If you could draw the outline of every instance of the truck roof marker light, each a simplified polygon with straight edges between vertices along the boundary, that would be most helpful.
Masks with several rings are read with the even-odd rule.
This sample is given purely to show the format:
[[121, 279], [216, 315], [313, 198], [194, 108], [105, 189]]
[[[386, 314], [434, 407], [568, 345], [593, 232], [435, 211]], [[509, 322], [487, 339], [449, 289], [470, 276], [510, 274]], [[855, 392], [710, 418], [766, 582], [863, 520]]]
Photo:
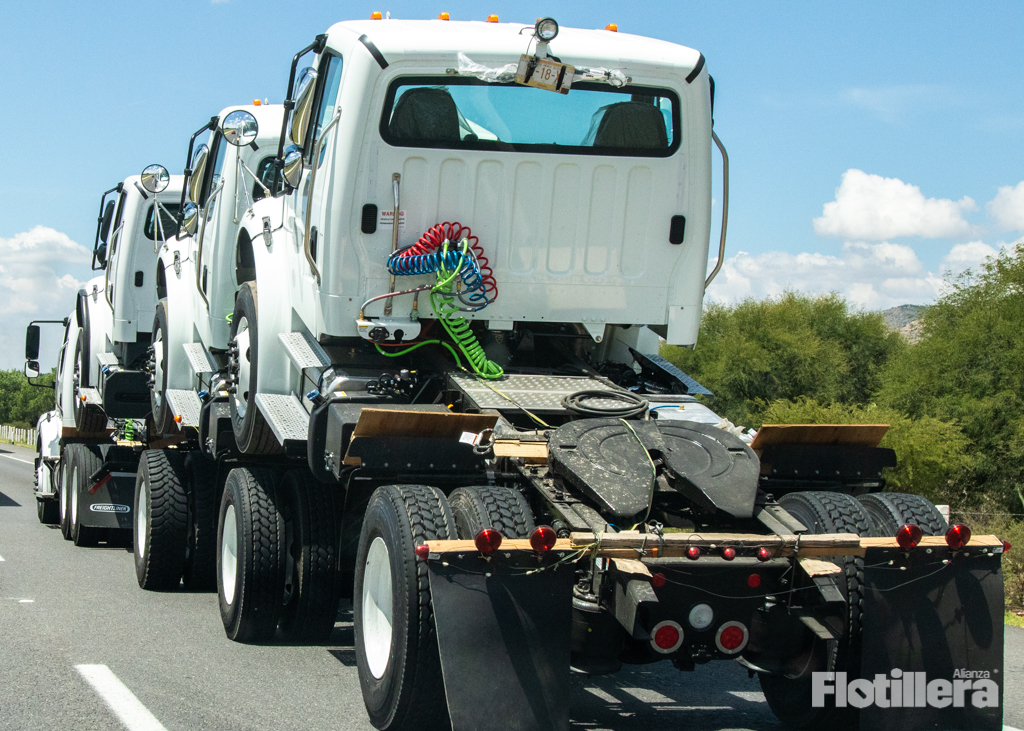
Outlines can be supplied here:
[[722, 558], [727, 561], [732, 561], [736, 556], [736, 550], [732, 547], [728, 546], [722, 549]]
[[259, 99], [254, 99], [252, 103], [253, 103], [254, 106], [261, 106], [262, 104], [261, 100]]
[[668, 620], [657, 623], [651, 631], [651, 645], [654, 650], [661, 654], [670, 654], [675, 652], [682, 644], [684, 637], [683, 628], [677, 623], [671, 620]]
[[430, 550], [428, 544], [424, 543], [415, 546], [414, 551], [415, 555], [421, 559], [426, 560], [429, 556]]
[[534, 529], [529, 538], [532, 549], [539, 553], [544, 553], [549, 551], [554, 547], [557, 537], [555, 531], [550, 526], [542, 525]]
[[370, 19], [373, 20], [381, 20], [383, 16], [381, 12], [379, 11], [373, 11], [371, 14]]
[[488, 555], [496, 551], [500, 546], [502, 542], [502, 535], [496, 530], [492, 528], [484, 528], [477, 533], [474, 539], [475, 545], [481, 554]]
[[437, 19], [441, 20], [446, 21], [450, 20], [450, 14], [447, 12], [440, 12]]
[[486, 22], [491, 23], [498, 23], [499, 21], [499, 16], [496, 14], [491, 14], [487, 16]]
[[896, 534], [896, 540], [900, 547], [907, 550], [915, 548], [920, 542], [923, 537], [923, 530], [917, 525], [908, 523], [901, 527]]
[[760, 575], [756, 573], [751, 573], [747, 579], [747, 583], [750, 588], [758, 588], [761, 583], [761, 579]]
[[606, 31], [617, 32], [618, 28], [616, 23], [610, 23], [606, 25], [605, 29]]
[[651, 585], [657, 588], [664, 586], [667, 580], [666, 576], [662, 573], [654, 573], [651, 578]]
[[719, 627], [715, 640], [717, 648], [724, 654], [731, 655], [738, 654], [746, 646], [749, 636], [746, 626], [740, 622], [731, 621], [725, 623]]
[[950, 548], [957, 549], [962, 549], [969, 543], [971, 536], [971, 529], [960, 522], [949, 527], [945, 534], [945, 541]]
[[701, 549], [697, 546], [690, 546], [686, 552], [687, 557], [691, 560], [696, 560], [700, 557], [701, 553]]
[[763, 562], [771, 559], [771, 551], [766, 547], [761, 546], [758, 550], [757, 555], [758, 560]]

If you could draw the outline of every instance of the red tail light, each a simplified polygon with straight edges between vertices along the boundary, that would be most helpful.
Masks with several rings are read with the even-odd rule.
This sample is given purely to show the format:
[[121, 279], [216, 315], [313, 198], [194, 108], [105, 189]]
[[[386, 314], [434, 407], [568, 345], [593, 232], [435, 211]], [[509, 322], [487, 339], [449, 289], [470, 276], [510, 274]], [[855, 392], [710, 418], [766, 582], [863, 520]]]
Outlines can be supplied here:
[[660, 622], [654, 626], [651, 632], [652, 638], [651, 643], [652, 648], [657, 652], [661, 654], [669, 654], [674, 652], [679, 649], [683, 641], [684, 636], [682, 628], [678, 623], [669, 620]]
[[484, 528], [477, 533], [474, 539], [475, 544], [478, 550], [483, 554], [491, 554], [499, 548], [502, 542], [502, 537], [500, 533], [492, 528]]
[[665, 585], [667, 579], [665, 575], [661, 573], [654, 573], [651, 578], [651, 585], [655, 587], [661, 587]]
[[686, 552], [687, 557], [691, 560], [696, 560], [700, 557], [701, 553], [701, 549], [697, 546], [690, 546]]
[[949, 527], [945, 534], [945, 539], [948, 546], [954, 549], [960, 549], [967, 545], [971, 537], [971, 529], [964, 524], [958, 523]]
[[557, 537], [555, 532], [550, 526], [539, 526], [530, 535], [530, 543], [534, 551], [541, 553], [549, 551], [554, 547]]
[[424, 543], [419, 545], [415, 546], [414, 551], [415, 555], [421, 559], [426, 560], [429, 556], [430, 551], [429, 549], [429, 545]]
[[759, 587], [761, 583], [761, 578], [759, 574], [753, 573], [748, 576], [747, 583], [750, 588], [755, 588]]
[[759, 561], [767, 561], [771, 559], [771, 551], [766, 547], [760, 547], [757, 552], [757, 557]]
[[735, 549], [731, 547], [725, 547], [722, 551], [722, 556], [724, 560], [730, 561], [734, 559], [736, 555]]
[[739, 652], [746, 646], [748, 638], [748, 630], [742, 623], [733, 621], [723, 624], [719, 629], [716, 636], [716, 644], [718, 648], [722, 653], [731, 655]]
[[898, 530], [895, 537], [900, 547], [904, 549], [911, 549], [916, 547], [920, 542], [923, 537], [923, 531], [917, 524], [906, 524]]

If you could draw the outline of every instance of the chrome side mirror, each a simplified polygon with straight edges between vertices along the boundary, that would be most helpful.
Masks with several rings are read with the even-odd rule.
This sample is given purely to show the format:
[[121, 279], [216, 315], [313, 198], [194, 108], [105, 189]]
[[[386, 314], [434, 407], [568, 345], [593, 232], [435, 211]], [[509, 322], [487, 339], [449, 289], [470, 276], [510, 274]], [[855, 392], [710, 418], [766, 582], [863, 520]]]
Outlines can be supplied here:
[[192, 173], [189, 182], [188, 191], [190, 200], [194, 202], [198, 202], [205, 172], [205, 168], [210, 150], [206, 144], [202, 144], [193, 156]]
[[241, 147], [251, 144], [256, 138], [258, 134], [258, 123], [255, 117], [250, 112], [243, 110], [237, 110], [226, 115], [221, 124], [221, 131], [224, 137], [230, 144]]
[[170, 176], [167, 170], [164, 166], [157, 164], [153, 164], [146, 167], [141, 174], [141, 183], [143, 188], [149, 192], [156, 194], [165, 190], [169, 184]]
[[305, 139], [312, 113], [312, 105], [317, 73], [311, 66], [302, 70], [295, 95], [295, 106], [291, 122], [290, 137], [293, 143], [301, 146]]
[[38, 362], [33, 360], [25, 362], [24, 371], [24, 375], [29, 379], [33, 379], [39, 377], [40, 373], [40, 366]]
[[303, 169], [303, 155], [301, 149], [295, 146], [290, 146], [287, 151], [284, 158], [282, 172], [285, 183], [292, 189], [298, 189]]
[[181, 232], [188, 236], [193, 236], [197, 230], [199, 215], [199, 208], [194, 202], [188, 202], [184, 208], [182, 216]]

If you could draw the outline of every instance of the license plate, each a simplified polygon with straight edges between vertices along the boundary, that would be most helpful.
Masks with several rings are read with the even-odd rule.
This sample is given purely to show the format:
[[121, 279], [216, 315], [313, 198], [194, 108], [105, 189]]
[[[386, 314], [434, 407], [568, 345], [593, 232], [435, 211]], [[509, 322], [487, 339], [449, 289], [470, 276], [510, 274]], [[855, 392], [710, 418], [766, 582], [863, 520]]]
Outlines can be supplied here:
[[525, 54], [521, 56], [516, 75], [517, 83], [560, 93], [567, 94], [570, 89], [575, 70], [574, 66], [560, 63], [549, 59], [540, 59], [534, 56]]

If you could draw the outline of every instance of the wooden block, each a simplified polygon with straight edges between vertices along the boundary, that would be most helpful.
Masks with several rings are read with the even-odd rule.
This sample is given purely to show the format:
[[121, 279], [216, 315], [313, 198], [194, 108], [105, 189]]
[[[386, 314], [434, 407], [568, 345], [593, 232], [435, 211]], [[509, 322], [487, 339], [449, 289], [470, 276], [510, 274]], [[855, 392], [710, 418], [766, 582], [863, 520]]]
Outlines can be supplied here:
[[[972, 536], [966, 548], [968, 550], [975, 548], [993, 548], [1002, 546], [1002, 541], [994, 535], [983, 535], [981, 536]], [[899, 544], [894, 537], [870, 537], [861, 539], [861, 544], [866, 548], [899, 548]], [[925, 536], [918, 545], [925, 548], [934, 547], [943, 547], [947, 546], [944, 536]]]
[[[797, 550], [798, 536], [780, 536], [776, 535], [711, 533], [665, 534], [662, 539], [650, 534], [626, 533], [610, 533], [601, 535], [598, 554], [610, 558], [638, 558], [640, 550], [647, 557], [682, 557], [690, 546], [697, 546], [709, 552], [726, 546], [741, 547], [768, 547], [775, 556], [792, 556]], [[863, 555], [864, 551], [859, 536], [851, 534], [799, 535], [799, 555], [803, 557], [846, 555]], [[574, 548], [589, 546], [597, 542], [597, 537], [591, 533], [578, 532], [571, 535], [571, 541]]]
[[808, 558], [801, 558], [799, 561], [801, 567], [809, 577], [839, 574], [843, 573], [843, 569], [836, 564], [831, 562]]
[[[428, 543], [431, 553], [477, 553], [478, 551], [473, 540], [435, 540]], [[534, 551], [528, 539], [504, 539], [497, 553], [508, 551]], [[569, 539], [558, 539], [551, 551], [568, 551], [573, 550]]]
[[760, 450], [771, 444], [819, 444], [836, 445], [841, 444], [873, 447], [877, 447], [889, 428], [887, 424], [856, 424], [852, 425], [763, 425], [750, 446], [755, 450]]
[[493, 452], [496, 457], [515, 457], [526, 458], [532, 460], [542, 460], [546, 461], [548, 457], [548, 446], [546, 442], [522, 442], [518, 440], [495, 440], [493, 447]]
[[[447, 412], [433, 412], [409, 410], [391, 410], [367, 408], [362, 410], [352, 435], [352, 442], [361, 437], [426, 437], [458, 440], [466, 431], [477, 435], [484, 430], [493, 428], [499, 416], [495, 414], [467, 414]], [[359, 458], [351, 457], [346, 453], [344, 464], [359, 466]]]

